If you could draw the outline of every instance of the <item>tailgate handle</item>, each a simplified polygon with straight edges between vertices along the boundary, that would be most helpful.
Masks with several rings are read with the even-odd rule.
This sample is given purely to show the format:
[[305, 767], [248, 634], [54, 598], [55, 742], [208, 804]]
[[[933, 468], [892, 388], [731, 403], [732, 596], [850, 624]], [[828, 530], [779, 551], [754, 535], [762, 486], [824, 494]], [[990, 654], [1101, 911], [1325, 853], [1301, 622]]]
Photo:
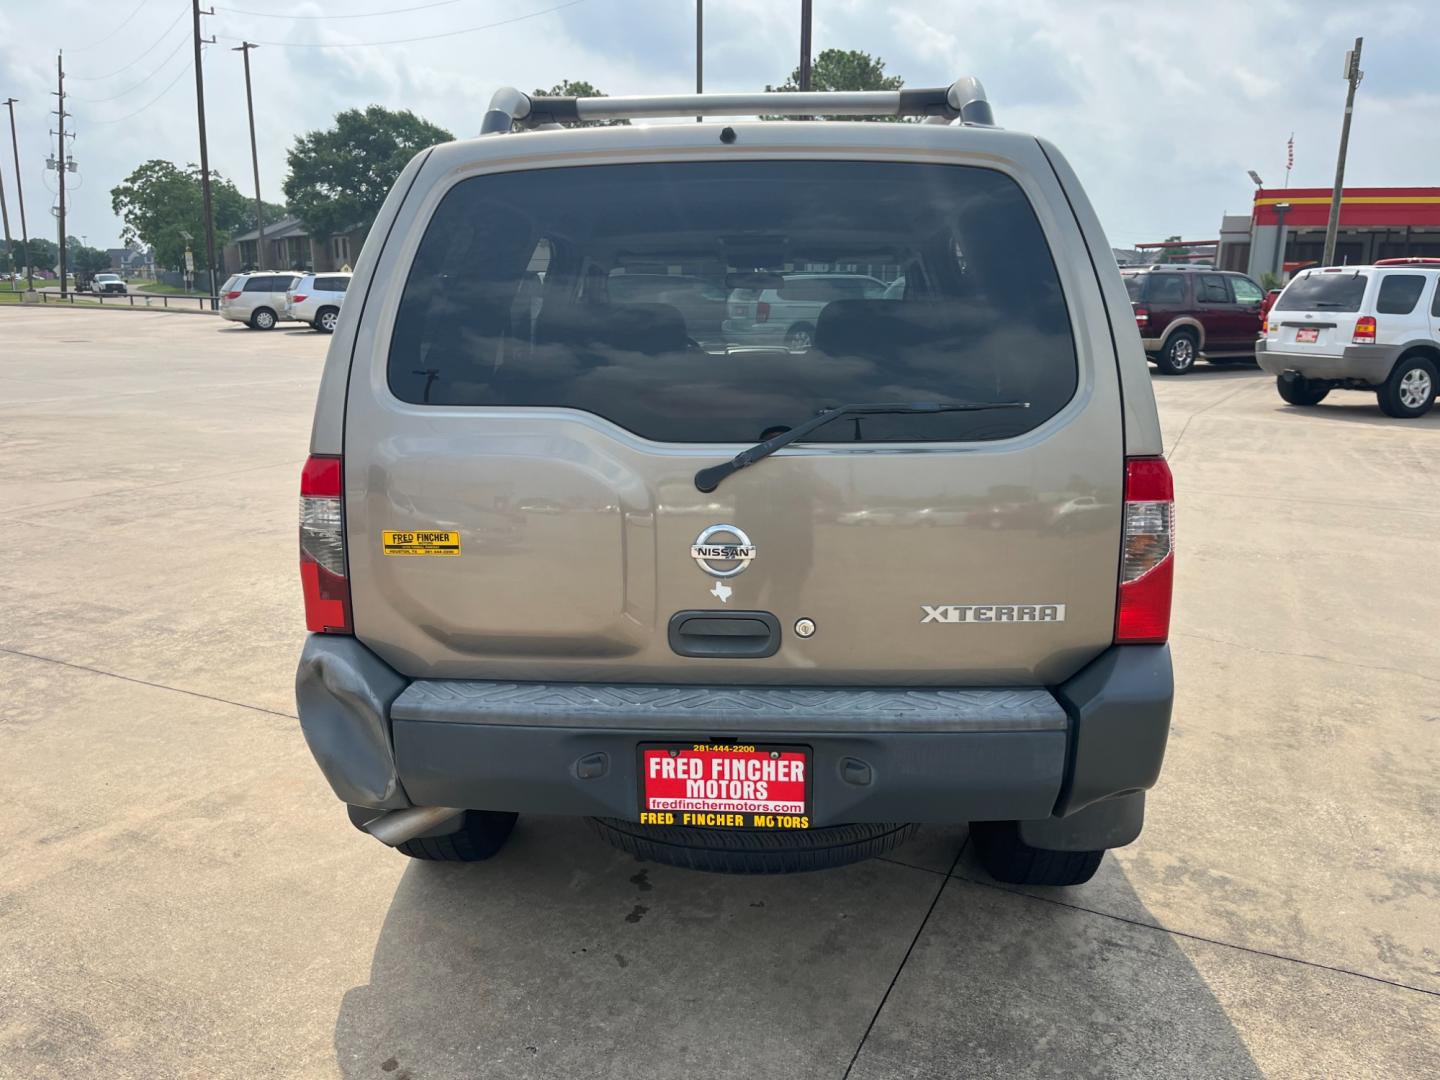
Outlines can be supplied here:
[[673, 651], [680, 656], [703, 658], [764, 658], [774, 655], [779, 648], [781, 635], [778, 619], [772, 613], [747, 611], [720, 612], [692, 610], [678, 612], [670, 619], [668, 633], [669, 642]]

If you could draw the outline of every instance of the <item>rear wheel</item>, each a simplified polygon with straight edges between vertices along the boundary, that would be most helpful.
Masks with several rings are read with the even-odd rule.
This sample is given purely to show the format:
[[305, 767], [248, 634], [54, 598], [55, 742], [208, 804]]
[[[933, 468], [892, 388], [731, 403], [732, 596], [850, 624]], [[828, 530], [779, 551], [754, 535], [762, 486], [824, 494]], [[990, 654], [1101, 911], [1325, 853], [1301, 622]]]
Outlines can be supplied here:
[[337, 325], [339, 311], [335, 308], [327, 307], [319, 311], [312, 325], [314, 329], [323, 333], [333, 333]]
[[1437, 386], [1437, 370], [1435, 364], [1424, 356], [1417, 355], [1399, 360], [1389, 378], [1377, 391], [1378, 405], [1387, 415], [1398, 418], [1418, 418], [1428, 412], [1434, 404]]
[[971, 836], [980, 862], [987, 873], [998, 881], [1011, 884], [1045, 886], [1062, 886], [1077, 885], [1089, 881], [1099, 867], [1104, 855], [1104, 850], [1066, 851], [1037, 848], [1027, 844], [1020, 838], [1017, 822], [978, 822], [971, 825]]
[[1178, 330], [1167, 339], [1156, 359], [1156, 365], [1163, 374], [1172, 375], [1181, 375], [1187, 373], [1193, 368], [1198, 356], [1198, 339], [1191, 330]]
[[510, 835], [517, 819], [517, 813], [469, 810], [465, 812], [461, 828], [455, 832], [438, 836], [416, 838], [396, 846], [396, 850], [412, 858], [431, 861], [473, 862], [487, 860], [498, 852]]
[[267, 308], [260, 308], [252, 314], [249, 324], [252, 328], [267, 331], [274, 328], [278, 319], [274, 312]]
[[1318, 405], [1330, 393], [1330, 388], [1327, 384], [1298, 377], [1289, 379], [1278, 375], [1276, 383], [1279, 396], [1290, 405], [1305, 407]]
[[785, 343], [787, 347], [793, 350], [800, 350], [812, 348], [813, 342], [814, 328], [808, 324], [799, 324], [792, 327], [786, 334]]
[[599, 836], [618, 848], [643, 859], [687, 869], [734, 874], [767, 874], [812, 871], [842, 866], [889, 852], [910, 839], [919, 826], [901, 823], [859, 823], [803, 830], [722, 830], [676, 826], [652, 827], [612, 818], [590, 818]]

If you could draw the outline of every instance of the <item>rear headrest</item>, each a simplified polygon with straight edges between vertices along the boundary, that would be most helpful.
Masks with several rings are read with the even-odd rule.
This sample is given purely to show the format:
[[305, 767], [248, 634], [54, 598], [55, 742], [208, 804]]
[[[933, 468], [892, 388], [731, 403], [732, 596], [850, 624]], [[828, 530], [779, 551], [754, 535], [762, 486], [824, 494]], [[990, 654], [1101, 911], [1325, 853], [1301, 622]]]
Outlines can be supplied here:
[[933, 305], [911, 301], [874, 299], [844, 299], [829, 302], [818, 316], [814, 340], [814, 347], [833, 355], [873, 355], [891, 348], [933, 341], [944, 332], [944, 314]]
[[536, 323], [536, 342], [563, 344], [576, 349], [604, 347], [618, 350], [654, 353], [684, 350], [687, 337], [685, 320], [679, 309], [670, 304], [648, 303], [601, 305], [583, 303], [556, 305], [548, 303], [542, 308]]

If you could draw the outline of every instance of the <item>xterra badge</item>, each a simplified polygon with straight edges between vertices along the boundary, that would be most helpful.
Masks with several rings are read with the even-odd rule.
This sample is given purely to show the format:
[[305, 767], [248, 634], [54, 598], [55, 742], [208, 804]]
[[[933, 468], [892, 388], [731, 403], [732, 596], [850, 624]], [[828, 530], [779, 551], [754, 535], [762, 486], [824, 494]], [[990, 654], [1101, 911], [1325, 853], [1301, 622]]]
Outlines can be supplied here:
[[1003, 623], [1026, 622], [1065, 622], [1066, 605], [1062, 604], [994, 604], [990, 605], [921, 605], [923, 613], [921, 623]]

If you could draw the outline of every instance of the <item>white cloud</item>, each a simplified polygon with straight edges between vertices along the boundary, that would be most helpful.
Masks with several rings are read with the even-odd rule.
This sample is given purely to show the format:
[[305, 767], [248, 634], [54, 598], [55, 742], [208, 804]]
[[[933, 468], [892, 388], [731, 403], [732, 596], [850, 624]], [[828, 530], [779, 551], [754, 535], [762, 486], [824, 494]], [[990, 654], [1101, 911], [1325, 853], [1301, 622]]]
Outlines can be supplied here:
[[[1249, 208], [1251, 167], [1273, 184], [1282, 181], [1286, 138], [1296, 132], [1295, 186], [1323, 186], [1331, 180], [1344, 89], [1339, 60], [1358, 32], [1367, 38], [1347, 179], [1354, 185], [1418, 184], [1440, 175], [1440, 141], [1429, 135], [1440, 100], [1440, 77], [1428, 55], [1434, 8], [1425, 0], [1353, 4], [1338, 0], [1280, 0], [1264, 7], [1238, 0], [1175, 4], [1060, 0], [818, 0], [814, 48], [859, 48], [881, 57], [912, 86], [943, 84], [964, 72], [983, 78], [1001, 124], [1052, 138], [1077, 167], [1116, 245], [1180, 234], [1211, 237], [1223, 212]], [[693, 87], [693, 4], [688, 0], [589, 0], [570, 8], [472, 34], [385, 48], [306, 48], [267, 44], [252, 54], [263, 193], [278, 202], [288, 148], [297, 133], [327, 125], [337, 110], [374, 103], [408, 109], [463, 136], [475, 131], [491, 92], [499, 85], [548, 86], [565, 78], [588, 80], [613, 93], [677, 92]], [[152, 0], [108, 42], [130, 5], [52, 0], [0, 10], [0, 98], [16, 95], [30, 232], [49, 236], [55, 229], [47, 208], [55, 177], [42, 166], [53, 147], [54, 48], [65, 46], [81, 184], [72, 201], [72, 231], [98, 246], [116, 243], [120, 226], [109, 210], [109, 190], [140, 162], [155, 156], [186, 163], [199, 159], [188, 46], [160, 62], [186, 36], [187, 16], [154, 51], [112, 80], [85, 81], [126, 65], [188, 7], [183, 0]], [[755, 89], [784, 79], [797, 62], [797, 4], [752, 0], [707, 4], [706, 88], [713, 90]], [[470, 1], [384, 18], [303, 20], [242, 15], [219, 3], [208, 32], [274, 43], [365, 41], [418, 36], [545, 9], [560, 0], [523, 0], [518, 6]], [[212, 165], [249, 192], [250, 166], [240, 58], [223, 39], [204, 56]], [[337, 2], [234, 0], [234, 8], [288, 15], [334, 15]], [[175, 79], [160, 101], [124, 124], [100, 124], [143, 106]], [[418, 0], [360, 0], [365, 12], [412, 5]], [[154, 77], [114, 102], [82, 102], [124, 90], [154, 71]], [[15, 225], [13, 180], [8, 153], [1, 155]]]

